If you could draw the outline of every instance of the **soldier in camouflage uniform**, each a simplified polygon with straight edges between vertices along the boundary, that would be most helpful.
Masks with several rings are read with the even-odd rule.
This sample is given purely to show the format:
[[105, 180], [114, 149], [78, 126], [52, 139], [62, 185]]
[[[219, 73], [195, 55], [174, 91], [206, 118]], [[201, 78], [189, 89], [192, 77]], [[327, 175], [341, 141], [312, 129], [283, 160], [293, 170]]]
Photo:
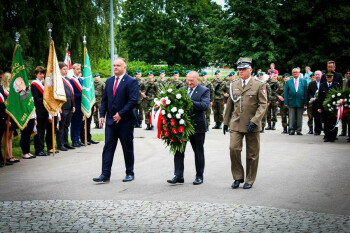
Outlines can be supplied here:
[[147, 126], [146, 130], [151, 130], [154, 128], [153, 127], [150, 123], [149, 119], [150, 119], [151, 108], [152, 108], [151, 104], [155, 97], [156, 97], [158, 90], [158, 85], [153, 81], [153, 77], [154, 77], [152, 70], [147, 73], [148, 78], [147, 81], [144, 82], [141, 88], [141, 95], [143, 98], [142, 102], [143, 106], [142, 107], [145, 114], [145, 122]]
[[[266, 127], [267, 111], [268, 107], [270, 104], [271, 94], [271, 90], [270, 85], [266, 82], [267, 101], [267, 106], [266, 111], [263, 117], [261, 123], [262, 121], [262, 127], [260, 133], [264, 133], [265, 125]], [[261, 80], [262, 82], [264, 79], [264, 75], [262, 72], [257, 74], [257, 79]]]
[[207, 87], [210, 91], [210, 105], [205, 114], [206, 116], [206, 123], [207, 131], [209, 131], [210, 119], [211, 112], [211, 108], [213, 104], [214, 98], [214, 90], [212, 85], [213, 84], [208, 81], [207, 80], [207, 71], [206, 73], [205, 71], [201, 73], [201, 78], [200, 85]]
[[[266, 130], [276, 130], [276, 127], [275, 127], [277, 120], [277, 106], [278, 102], [277, 91], [279, 88], [279, 83], [277, 79], [277, 74], [272, 73], [271, 79], [268, 82], [270, 86], [271, 90], [270, 100], [270, 104], [267, 111], [268, 112], [267, 117], [267, 119], [268, 127], [264, 129]], [[274, 71], [269, 71], [272, 72]]]
[[164, 85], [167, 83], [167, 82], [165, 78], [166, 72], [165, 74], [165, 70], [160, 70], [159, 74], [159, 78], [157, 84], [159, 85], [157, 86]]
[[226, 85], [225, 81], [221, 79], [221, 74], [219, 69], [215, 73], [216, 78], [212, 82], [213, 87], [214, 91], [214, 102], [212, 107], [214, 115], [214, 120], [216, 123], [214, 127], [211, 128], [213, 129], [222, 129], [221, 125], [223, 121], [224, 101], [224, 94], [229, 92], [226, 89]]
[[137, 116], [138, 122], [138, 124], [134, 126], [137, 128], [142, 128], [143, 114], [142, 102], [143, 98], [141, 94], [141, 89], [144, 81], [142, 79], [142, 75], [141, 70], [137, 70], [135, 73], [135, 78], [138, 82], [139, 88], [139, 96], [137, 104], [135, 107], [135, 112]]
[[283, 79], [283, 83], [281, 84], [280, 85], [278, 90], [277, 93], [279, 101], [280, 111], [281, 118], [282, 124], [283, 129], [282, 134], [287, 134], [288, 132], [289, 119], [288, 117], [289, 113], [289, 109], [284, 104], [284, 91], [286, 83], [290, 78], [290, 75], [287, 73], [285, 73], [282, 78]]
[[95, 125], [95, 128], [100, 128], [99, 123], [99, 114], [102, 98], [105, 87], [105, 83], [100, 80], [100, 75], [99, 73], [95, 73], [94, 76], [94, 83], [95, 99], [95, 103], [96, 111], [93, 113]]
[[173, 74], [173, 81], [170, 81], [169, 84], [174, 86], [177, 89], [179, 89], [185, 86], [184, 84], [185, 83], [180, 80], [179, 79], [179, 73], [178, 71], [174, 71]]
[[229, 80], [225, 82], [226, 84], [226, 88], [227, 92], [224, 95], [224, 101], [226, 105], [227, 102], [227, 98], [228, 100], [229, 95], [228, 93], [230, 89], [230, 85], [236, 78], [235, 72], [233, 71], [231, 72], [230, 72], [228, 76], [229, 78]]
[[[307, 110], [308, 120], [307, 125], [308, 123], [309, 130], [307, 134], [313, 134], [313, 105], [311, 101], [311, 103], [309, 102], [307, 106]], [[316, 80], [315, 77], [314, 72], [310, 72], [309, 75], [309, 76], [311, 80], [308, 84], [309, 85], [311, 81], [315, 81]]]

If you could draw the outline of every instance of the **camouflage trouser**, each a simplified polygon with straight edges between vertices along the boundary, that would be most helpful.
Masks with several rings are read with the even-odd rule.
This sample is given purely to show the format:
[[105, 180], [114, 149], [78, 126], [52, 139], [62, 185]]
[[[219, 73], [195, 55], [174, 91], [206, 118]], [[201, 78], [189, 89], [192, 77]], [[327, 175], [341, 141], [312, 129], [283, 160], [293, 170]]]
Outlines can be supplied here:
[[210, 122], [211, 108], [209, 107], [207, 111], [205, 112], [206, 120], [206, 124], [208, 128], [210, 124]]
[[94, 106], [96, 107], [96, 111], [93, 113], [94, 121], [95, 125], [99, 125], [99, 113], [101, 105], [101, 101], [98, 102], [96, 101]]
[[264, 129], [266, 125], [266, 121], [268, 113], [268, 110], [266, 109], [265, 113], [261, 121], [262, 123], [262, 129]]
[[141, 122], [143, 121], [143, 105], [142, 107], [143, 100], [142, 102], [138, 103], [135, 108], [135, 112], [137, 116], [138, 121]]
[[142, 102], [142, 111], [144, 112], [145, 118], [145, 124], [150, 124], [150, 120], [151, 106], [151, 102], [153, 101], [145, 99]]
[[271, 122], [277, 122], [277, 108], [275, 104], [276, 101], [271, 101], [271, 103], [267, 109], [267, 122], [271, 124]]
[[282, 105], [280, 109], [280, 113], [282, 121], [282, 127], [285, 128], [289, 125], [289, 118], [288, 113], [289, 115], [289, 109], [283, 105]]
[[313, 129], [313, 114], [312, 110], [313, 112], [312, 107], [313, 109], [312, 104], [308, 104], [307, 107], [308, 122], [307, 122], [309, 129]]
[[222, 104], [223, 100], [221, 99], [216, 99], [218, 100], [214, 100], [212, 108], [214, 115], [214, 121], [220, 123], [224, 122], [223, 121], [223, 117], [224, 105]]

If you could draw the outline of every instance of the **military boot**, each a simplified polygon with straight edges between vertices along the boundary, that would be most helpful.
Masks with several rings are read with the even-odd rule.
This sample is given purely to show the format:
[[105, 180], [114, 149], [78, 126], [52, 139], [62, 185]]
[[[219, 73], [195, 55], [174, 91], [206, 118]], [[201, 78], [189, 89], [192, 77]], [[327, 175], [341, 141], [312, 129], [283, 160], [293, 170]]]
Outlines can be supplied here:
[[306, 134], [313, 134], [313, 129], [311, 128], [309, 128], [309, 132]]
[[287, 127], [284, 127], [282, 133], [283, 134], [287, 134], [288, 130], [287, 132]]
[[271, 130], [276, 130], [275, 123], [274, 121], [272, 124]]
[[217, 121], [214, 127], [211, 128], [214, 129], [218, 129], [218, 124]]
[[259, 132], [261, 133], [265, 133], [264, 128], [261, 128], [263, 129]]
[[264, 129], [266, 130], [271, 130], [271, 122], [269, 122], [268, 125], [269, 126]]
[[150, 124], [147, 124], [147, 128], [144, 130], [151, 130]]

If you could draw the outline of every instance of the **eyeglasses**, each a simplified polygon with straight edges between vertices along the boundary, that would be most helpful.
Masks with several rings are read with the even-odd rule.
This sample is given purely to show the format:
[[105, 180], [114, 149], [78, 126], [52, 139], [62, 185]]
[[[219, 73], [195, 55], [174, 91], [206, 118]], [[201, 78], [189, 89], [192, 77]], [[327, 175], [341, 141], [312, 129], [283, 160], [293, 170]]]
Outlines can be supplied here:
[[348, 75], [350, 74], [350, 72], [345, 73]]

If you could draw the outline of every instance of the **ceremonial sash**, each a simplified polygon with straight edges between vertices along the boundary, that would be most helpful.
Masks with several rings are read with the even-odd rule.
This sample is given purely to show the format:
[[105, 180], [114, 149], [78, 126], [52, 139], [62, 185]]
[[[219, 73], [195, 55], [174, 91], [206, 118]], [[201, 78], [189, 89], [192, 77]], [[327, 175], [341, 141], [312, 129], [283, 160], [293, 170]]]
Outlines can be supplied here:
[[44, 87], [41, 81], [37, 80], [34, 80], [32, 83], [32, 85], [35, 85], [41, 93], [42, 94], [44, 94]]
[[75, 78], [70, 79], [72, 80], [75, 85], [78, 89], [81, 94], [82, 92], [82, 86], [79, 81], [80, 80], [76, 81], [78, 80], [75, 80]]
[[3, 103], [4, 103], [5, 100], [3, 95], [0, 93], [0, 102]]
[[63, 76], [62, 78], [63, 82], [68, 86], [72, 93], [73, 99], [74, 101], [74, 90], [72, 86], [69, 81], [67, 81]]
[[4, 89], [4, 93], [6, 96], [7, 98], [9, 96], [9, 92], [5, 90]]

